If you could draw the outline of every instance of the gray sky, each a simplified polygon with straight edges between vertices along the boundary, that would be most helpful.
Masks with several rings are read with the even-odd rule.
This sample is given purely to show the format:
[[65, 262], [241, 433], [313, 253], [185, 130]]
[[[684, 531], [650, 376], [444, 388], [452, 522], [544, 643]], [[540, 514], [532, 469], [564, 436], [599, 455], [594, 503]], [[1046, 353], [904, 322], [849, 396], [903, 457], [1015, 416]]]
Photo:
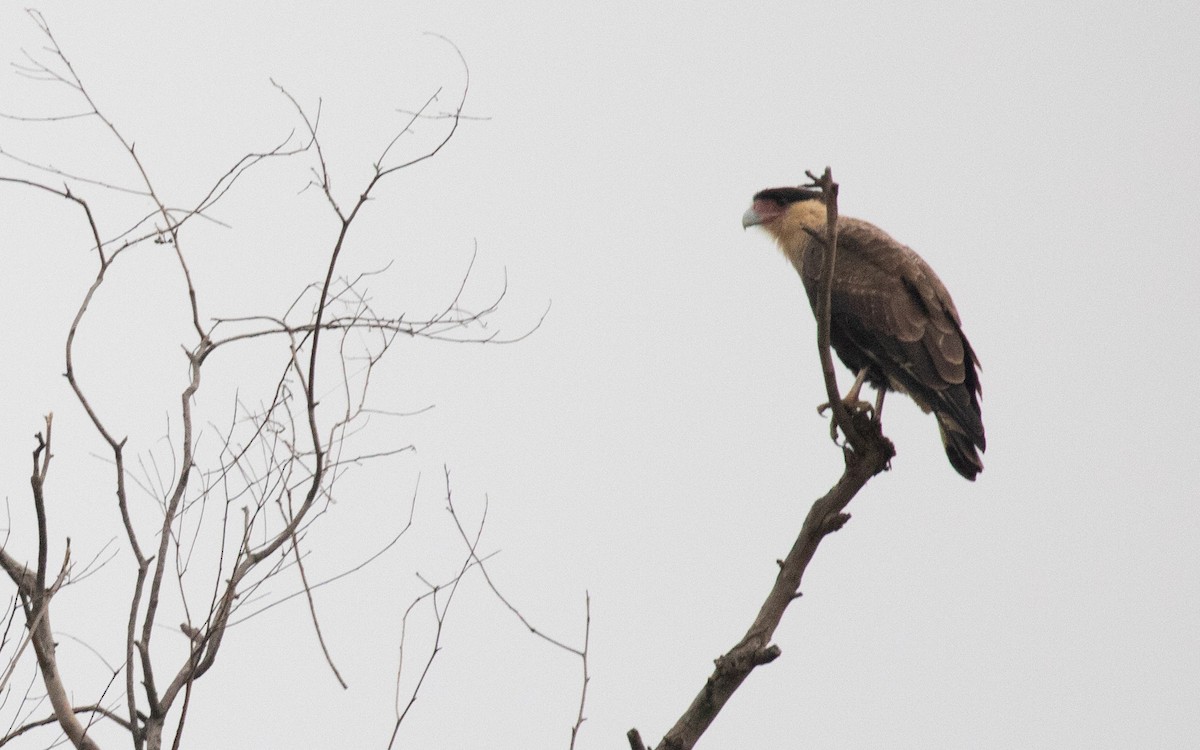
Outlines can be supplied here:
[[[374, 404], [393, 411], [433, 410], [373, 426], [380, 440], [418, 450], [350, 477], [311, 545], [310, 576], [334, 575], [379, 548], [401, 524], [420, 474], [414, 537], [354, 578], [317, 592], [324, 630], [350, 691], [340, 691], [323, 661], [299, 599], [235, 628], [217, 669], [199, 684], [187, 739], [193, 747], [383, 747], [390, 732], [400, 614], [421, 587], [413, 572], [444, 579], [462, 557], [443, 510], [442, 465], [449, 465], [456, 504], [474, 519], [490, 499], [484, 545], [496, 585], [540, 628], [570, 643], [582, 639], [584, 592], [592, 594], [591, 678], [582, 747], [620, 747], [630, 726], [657, 742], [751, 621], [809, 506], [842, 468], [815, 405], [823, 399], [812, 319], [798, 278], [761, 231], [742, 232], [739, 218], [754, 192], [832, 165], [845, 214], [872, 220], [923, 255], [951, 289], [983, 367], [986, 471], [971, 485], [946, 464], [932, 419], [894, 395], [884, 413], [899, 456], [851, 505], [852, 522], [824, 543], [776, 637], [784, 657], [753, 674], [702, 741], [702, 747], [1197, 747], [1200, 739], [1200, 500], [1195, 480], [1200, 400], [1188, 377], [1200, 363], [1194, 221], [1200, 209], [1200, 7], [1193, 3], [741, 3], [739, 7], [367, 2], [300, 9], [293, 3], [41, 3], [40, 7], [95, 99], [130, 139], [170, 200], [191, 203], [242, 153], [272, 146], [301, 124], [270, 78], [311, 109], [322, 98], [321, 136], [337, 194], [350, 202], [403, 117], [443, 86], [436, 110], [453, 108], [465, 81], [448, 37], [470, 64], [467, 122], [443, 152], [385, 185], [351, 238], [344, 273], [393, 267], [370, 285], [379, 308], [416, 315], [446, 303], [479, 245], [467, 299], [479, 305], [509, 280], [496, 327], [517, 335], [551, 312], [529, 340], [504, 348], [401, 342], [375, 380]], [[55, 411], [52, 532], [86, 560], [119, 535], [99, 444], [61, 381], [62, 337], [94, 266], [79, 218], [58, 202], [0, 189], [0, 244], [6, 254], [1, 472], [15, 539], [29, 533], [28, 456], [42, 413]], [[467, 579], [449, 615], [442, 653], [401, 736], [410, 747], [565, 747], [578, 700], [578, 661], [529, 636], [477, 578]], [[333, 218], [306, 182], [304, 158], [250, 175], [215, 215], [232, 227], [199, 226], [189, 241], [206, 317], [278, 312], [322, 270]], [[80, 334], [81, 369], [136, 451], [170, 463], [161, 438], [176, 422], [186, 324], [175, 268], [147, 248], [95, 306], [95, 327]], [[56, 600], [61, 659], [87, 701], [103, 690], [107, 670], [74, 636], [116, 663], [124, 614], [88, 586], [130, 588], [127, 555]], [[95, 129], [0, 122], [0, 149], [127, 185], [136, 177]], [[26, 115], [76, 111], [68, 91], [0, 74], [0, 110]], [[215, 426], [228, 418], [233, 387], [265, 384], [250, 360], [218, 363], [200, 406]], [[0, 50], [6, 63], [43, 42], [16, 4], [0, 9]], [[445, 121], [425, 121], [400, 143], [414, 155], [444, 132]], [[114, 233], [139, 204], [95, 193]], [[0, 174], [27, 174], [0, 156]]]

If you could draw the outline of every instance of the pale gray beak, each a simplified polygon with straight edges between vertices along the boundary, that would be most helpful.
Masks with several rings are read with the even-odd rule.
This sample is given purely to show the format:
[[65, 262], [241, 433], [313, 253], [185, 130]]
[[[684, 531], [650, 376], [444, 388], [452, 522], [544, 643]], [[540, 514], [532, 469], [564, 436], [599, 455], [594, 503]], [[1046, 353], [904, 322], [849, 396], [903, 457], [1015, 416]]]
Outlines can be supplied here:
[[751, 207], [742, 215], [742, 224], [744, 229], [754, 225], [758, 225], [762, 223], [762, 217]]

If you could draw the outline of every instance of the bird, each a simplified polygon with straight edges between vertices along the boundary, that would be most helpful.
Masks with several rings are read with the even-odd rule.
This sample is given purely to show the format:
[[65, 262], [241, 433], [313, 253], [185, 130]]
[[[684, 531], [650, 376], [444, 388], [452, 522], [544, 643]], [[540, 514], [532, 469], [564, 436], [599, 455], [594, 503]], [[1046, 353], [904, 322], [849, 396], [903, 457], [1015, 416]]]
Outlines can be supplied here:
[[[985, 451], [986, 440], [980, 405], [979, 360], [962, 329], [959, 313], [946, 287], [931, 268], [916, 252], [865, 220], [839, 216], [836, 263], [831, 288], [830, 345], [857, 378], [844, 400], [849, 408], [872, 413], [875, 420], [880, 420], [884, 396], [888, 390], [908, 394], [924, 413], [934, 413], [948, 461], [959, 474], [972, 482], [983, 468], [979, 453]], [[823, 191], [806, 187], [767, 188], [755, 194], [750, 208], [743, 214], [743, 228], [759, 226], [772, 236], [800, 276], [814, 314], [825, 248], [826, 206]], [[877, 390], [875, 406], [858, 400], [864, 381]]]

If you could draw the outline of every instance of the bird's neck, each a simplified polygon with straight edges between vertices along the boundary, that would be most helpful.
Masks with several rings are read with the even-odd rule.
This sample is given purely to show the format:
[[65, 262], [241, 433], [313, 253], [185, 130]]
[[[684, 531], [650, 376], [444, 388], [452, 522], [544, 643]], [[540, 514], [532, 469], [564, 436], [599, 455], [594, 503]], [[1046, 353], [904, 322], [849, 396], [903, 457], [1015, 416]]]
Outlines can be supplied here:
[[826, 220], [826, 210], [824, 205], [817, 201], [803, 201], [791, 205], [770, 228], [781, 250], [797, 270], [802, 272], [804, 256], [813, 240], [811, 232], [824, 235]]

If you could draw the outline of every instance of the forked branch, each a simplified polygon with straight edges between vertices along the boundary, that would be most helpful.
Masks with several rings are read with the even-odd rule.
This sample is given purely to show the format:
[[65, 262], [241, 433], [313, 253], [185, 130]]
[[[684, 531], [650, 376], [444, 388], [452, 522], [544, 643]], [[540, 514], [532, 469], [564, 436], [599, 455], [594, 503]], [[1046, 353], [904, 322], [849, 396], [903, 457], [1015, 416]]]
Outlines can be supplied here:
[[52, 455], [51, 416], [46, 416], [46, 433], [35, 435], [37, 444], [33, 452], [33, 468], [31, 486], [38, 526], [38, 566], [33, 572], [10, 555], [6, 549], [0, 546], [0, 565], [15, 585], [24, 611], [28, 633], [17, 653], [18, 658], [27, 643], [32, 644], [38, 664], [38, 670], [59, 726], [75, 747], [81, 750], [93, 750], [98, 747], [87, 735], [87, 729], [79, 720], [71, 701], [70, 692], [62, 680], [56, 656], [57, 643], [51, 626], [49, 606], [53, 597], [66, 581], [70, 570], [70, 546], [68, 541], [59, 573], [52, 585], [46, 586], [46, 563], [48, 555], [49, 539], [46, 526], [45, 499], [45, 484]]

